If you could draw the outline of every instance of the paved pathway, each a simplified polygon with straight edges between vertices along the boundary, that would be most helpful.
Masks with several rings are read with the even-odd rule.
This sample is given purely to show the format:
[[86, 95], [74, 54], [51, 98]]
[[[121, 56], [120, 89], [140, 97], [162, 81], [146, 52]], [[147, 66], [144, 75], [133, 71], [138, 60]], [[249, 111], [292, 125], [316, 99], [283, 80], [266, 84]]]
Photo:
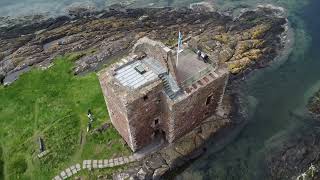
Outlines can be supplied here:
[[126, 164], [141, 160], [143, 158], [150, 154], [154, 153], [164, 145], [164, 142], [160, 137], [156, 139], [151, 144], [145, 147], [134, 154], [135, 155], [121, 157], [112, 159], [92, 160], [84, 160], [82, 163], [82, 168], [80, 164], [73, 165], [68, 168], [64, 170], [59, 174], [52, 179], [55, 180], [62, 180], [71, 177], [76, 174], [82, 170], [89, 169], [87, 170], [97, 169], [101, 169], [115, 167]]
[[98, 160], [84, 160], [82, 166], [82, 168], [80, 164], [73, 165], [68, 168], [64, 170], [58, 175], [53, 178], [53, 180], [61, 180], [66, 179], [76, 174], [82, 170], [88, 169], [89, 170], [96, 169], [100, 169], [112, 167], [115, 167], [133, 162], [140, 160], [143, 157], [139, 155], [131, 155], [133, 156], [125, 157], [121, 157], [112, 159]]

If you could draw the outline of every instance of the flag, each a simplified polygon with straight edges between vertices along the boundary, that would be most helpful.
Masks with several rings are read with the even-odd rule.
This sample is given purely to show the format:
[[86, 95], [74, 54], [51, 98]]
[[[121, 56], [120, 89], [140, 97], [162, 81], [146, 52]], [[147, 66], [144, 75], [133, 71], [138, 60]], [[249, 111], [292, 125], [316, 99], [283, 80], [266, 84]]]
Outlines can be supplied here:
[[179, 30], [178, 43], [177, 55], [177, 59], [176, 66], [178, 66], [178, 61], [179, 57], [180, 49], [182, 45], [182, 34]]
[[182, 45], [182, 34], [179, 30], [178, 44], [178, 49], [179, 51]]

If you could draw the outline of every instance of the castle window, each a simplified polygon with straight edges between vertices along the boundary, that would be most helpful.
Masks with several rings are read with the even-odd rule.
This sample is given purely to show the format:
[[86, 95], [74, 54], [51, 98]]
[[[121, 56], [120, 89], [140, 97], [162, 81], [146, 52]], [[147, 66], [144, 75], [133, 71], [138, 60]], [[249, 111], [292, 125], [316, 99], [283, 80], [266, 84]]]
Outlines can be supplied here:
[[159, 119], [157, 119], [159, 118], [155, 119], [154, 123], [155, 125], [155, 126], [159, 125]]
[[148, 96], [146, 94], [143, 98], [144, 101], [147, 101], [148, 100]]
[[202, 127], [201, 126], [197, 129], [197, 133], [200, 134], [202, 133]]
[[213, 96], [214, 95], [209, 95], [211, 96], [208, 96], [206, 101], [206, 105], [209, 105], [211, 103]]

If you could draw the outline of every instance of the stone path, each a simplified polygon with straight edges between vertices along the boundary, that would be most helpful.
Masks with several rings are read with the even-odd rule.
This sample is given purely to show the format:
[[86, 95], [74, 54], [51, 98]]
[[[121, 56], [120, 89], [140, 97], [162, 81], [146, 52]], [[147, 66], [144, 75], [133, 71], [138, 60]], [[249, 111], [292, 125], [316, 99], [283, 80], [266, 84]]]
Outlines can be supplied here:
[[89, 169], [87, 170], [97, 169], [101, 169], [105, 168], [114, 167], [126, 164], [140, 160], [142, 158], [141, 156], [133, 155], [132, 156], [126, 157], [121, 157], [112, 159], [98, 160], [84, 160], [82, 166], [79, 164], [74, 165], [64, 170], [58, 175], [53, 178], [53, 180], [61, 180], [66, 179], [76, 174], [82, 170]]
[[152, 143], [145, 147], [140, 150], [134, 154], [130, 156], [119, 157], [117, 158], [112, 159], [92, 160], [84, 160], [82, 163], [82, 168], [80, 164], [78, 164], [74, 165], [62, 171], [59, 175], [55, 176], [52, 180], [61, 180], [69, 178], [76, 174], [82, 170], [102, 169], [107, 168], [115, 167], [119, 166], [138, 161], [142, 159], [148, 155], [153, 153], [160, 149], [164, 144], [165, 143], [163, 139], [159, 137], [159, 138], [154, 140]]

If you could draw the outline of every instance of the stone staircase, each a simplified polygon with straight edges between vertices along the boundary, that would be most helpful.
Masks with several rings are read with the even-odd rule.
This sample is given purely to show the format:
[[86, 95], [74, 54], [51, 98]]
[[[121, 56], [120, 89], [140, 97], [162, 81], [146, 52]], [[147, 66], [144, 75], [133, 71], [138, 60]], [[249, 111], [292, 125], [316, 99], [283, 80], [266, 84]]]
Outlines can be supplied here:
[[164, 89], [166, 93], [169, 97], [170, 99], [174, 99], [176, 95], [172, 89], [168, 79], [168, 74], [166, 73], [161, 73], [163, 74], [159, 74], [158, 76], [162, 81], [164, 85]]

